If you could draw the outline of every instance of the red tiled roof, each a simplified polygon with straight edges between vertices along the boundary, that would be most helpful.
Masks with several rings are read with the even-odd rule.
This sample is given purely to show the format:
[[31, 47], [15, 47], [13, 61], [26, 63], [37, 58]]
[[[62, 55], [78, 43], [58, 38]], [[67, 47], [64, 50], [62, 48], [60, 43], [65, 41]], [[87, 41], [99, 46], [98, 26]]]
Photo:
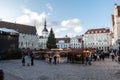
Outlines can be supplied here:
[[90, 29], [84, 34], [89, 34], [102, 33], [109, 33], [110, 31], [110, 29], [106, 28], [99, 28], [97, 29]]
[[2, 21], [0, 21], [0, 28], [4, 28], [13, 29], [19, 32], [19, 33], [30, 34], [34, 34], [35, 35], [36, 34], [36, 30], [35, 26], [26, 25], [14, 23]]
[[56, 42], [59, 42], [61, 40], [65, 41], [65, 43], [69, 43], [70, 42], [70, 38], [66, 37], [68, 38], [56, 38]]

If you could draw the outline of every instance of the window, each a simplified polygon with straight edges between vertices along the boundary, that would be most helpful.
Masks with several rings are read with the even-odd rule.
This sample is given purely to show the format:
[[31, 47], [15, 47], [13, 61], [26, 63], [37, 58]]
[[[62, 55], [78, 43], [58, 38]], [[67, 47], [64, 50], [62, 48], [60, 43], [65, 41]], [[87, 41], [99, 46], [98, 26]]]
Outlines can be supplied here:
[[105, 30], [102, 32], [107, 32]]
[[23, 42], [21, 42], [21, 46], [23, 46]]

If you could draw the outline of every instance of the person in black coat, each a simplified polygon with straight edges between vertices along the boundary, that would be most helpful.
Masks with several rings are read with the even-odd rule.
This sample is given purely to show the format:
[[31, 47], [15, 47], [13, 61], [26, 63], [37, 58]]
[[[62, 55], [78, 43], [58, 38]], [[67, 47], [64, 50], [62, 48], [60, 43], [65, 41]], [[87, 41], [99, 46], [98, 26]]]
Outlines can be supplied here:
[[25, 55], [23, 55], [22, 58], [22, 65], [25, 66]]
[[58, 63], [57, 62], [57, 57], [58, 56], [54, 55], [54, 64]]
[[29, 51], [31, 59], [31, 66], [35, 65], [34, 64], [34, 55], [32, 51], [30, 49], [30, 53]]
[[26, 51], [24, 47], [22, 50], [22, 65], [25, 66], [25, 59]]

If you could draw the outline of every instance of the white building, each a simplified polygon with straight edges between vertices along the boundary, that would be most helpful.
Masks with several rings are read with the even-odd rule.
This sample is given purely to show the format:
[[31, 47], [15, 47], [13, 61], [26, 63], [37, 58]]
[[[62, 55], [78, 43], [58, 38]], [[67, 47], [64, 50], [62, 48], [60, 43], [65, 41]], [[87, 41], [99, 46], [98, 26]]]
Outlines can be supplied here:
[[47, 48], [46, 44], [48, 39], [48, 35], [49, 33], [46, 27], [47, 27], [46, 22], [46, 21], [45, 19], [44, 26], [44, 27], [42, 31], [42, 36], [39, 37], [39, 47], [42, 49], [46, 49]]
[[119, 7], [116, 3], [114, 6], [114, 14], [112, 16], [112, 25], [113, 33], [113, 37], [112, 42], [113, 48], [118, 50], [119, 49], [120, 37], [120, 5]]
[[71, 47], [70, 46], [70, 38], [69, 37], [65, 37], [63, 38], [56, 38], [56, 40], [57, 44], [56, 42], [57, 48], [62, 48], [62, 49]]
[[82, 42], [82, 36], [75, 36], [77, 37], [72, 37], [70, 40], [70, 48], [81, 48], [82, 47], [81, 43], [82, 44], [81, 40]]
[[68, 37], [60, 38], [56, 38], [57, 44], [56, 42], [57, 48], [81, 48], [81, 43], [82, 37], [81, 36], [77, 36], [75, 37], [70, 38]]
[[28, 48], [33, 49], [37, 48], [35, 49], [39, 48], [38, 43], [38, 35], [36, 34], [37, 32], [36, 31], [36, 27], [34, 26], [25, 25], [21, 24], [14, 23], [2, 21], [0, 21], [0, 28], [5, 28], [12, 29], [18, 32], [19, 32], [19, 48]]
[[96, 29], [90, 29], [85, 33], [83, 38], [84, 42], [84, 47], [87, 48], [95, 48], [100, 49], [106, 51], [110, 49], [111, 49], [111, 33], [109, 28], [100, 28]]

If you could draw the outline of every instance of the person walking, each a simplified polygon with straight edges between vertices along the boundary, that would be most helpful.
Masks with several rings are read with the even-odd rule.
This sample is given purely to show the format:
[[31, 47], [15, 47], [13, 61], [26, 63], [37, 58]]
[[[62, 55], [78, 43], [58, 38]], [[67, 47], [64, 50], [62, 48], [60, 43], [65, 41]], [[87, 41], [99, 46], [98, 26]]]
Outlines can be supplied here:
[[57, 63], [60, 63], [60, 55], [58, 54], [56, 55], [57, 59]]
[[31, 64], [31, 53], [32, 55], [30, 48], [27, 48], [25, 56], [25, 61], [27, 66], [30, 66]]
[[32, 51], [30, 51], [31, 62], [31, 66], [35, 65], [34, 64], [34, 53], [33, 55]]
[[26, 51], [24, 47], [22, 50], [22, 65], [25, 66], [25, 57]]
[[57, 57], [55, 53], [54, 58], [54, 64], [58, 63], [57, 62]]
[[96, 54], [98, 62], [100, 59], [100, 53], [98, 52]]
[[52, 55], [50, 53], [49, 58], [49, 63], [52, 63]]
[[88, 64], [91, 65], [92, 65], [91, 61], [92, 63], [92, 57], [90, 55], [88, 59]]
[[91, 65], [92, 65], [91, 61], [92, 63], [92, 53], [90, 52], [88, 59], [88, 64]]
[[48, 62], [49, 62], [49, 57], [47, 53], [45, 56], [45, 61]]
[[85, 63], [87, 66], [89, 58], [87, 54], [85, 57]]
[[113, 51], [111, 51], [110, 56], [111, 54], [112, 61], [114, 61], [115, 57], [115, 55]]
[[101, 55], [101, 57], [104, 62], [105, 59], [105, 54], [102, 50]]
[[25, 55], [23, 55], [22, 58], [22, 65], [25, 66]]

